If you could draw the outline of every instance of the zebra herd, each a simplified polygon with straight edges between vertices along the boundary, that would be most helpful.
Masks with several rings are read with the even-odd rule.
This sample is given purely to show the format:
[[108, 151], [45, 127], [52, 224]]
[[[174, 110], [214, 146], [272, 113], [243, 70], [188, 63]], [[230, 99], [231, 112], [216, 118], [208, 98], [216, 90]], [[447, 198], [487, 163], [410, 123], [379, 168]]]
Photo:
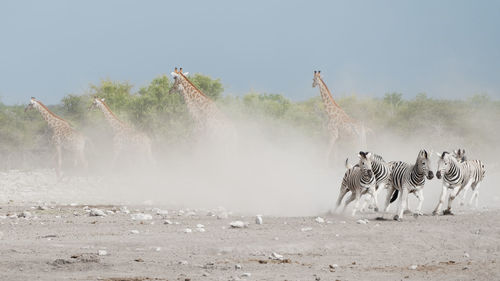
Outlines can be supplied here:
[[[362, 210], [368, 202], [377, 213], [378, 209], [377, 194], [382, 189], [387, 188], [387, 193], [384, 204], [383, 215], [387, 213], [389, 205], [399, 197], [399, 208], [393, 220], [401, 221], [404, 213], [409, 211], [408, 196], [411, 192], [418, 198], [418, 205], [414, 213], [415, 216], [422, 215], [423, 195], [423, 190], [426, 180], [431, 180], [434, 176], [431, 166], [431, 154], [424, 149], [419, 152], [415, 163], [411, 164], [400, 161], [387, 162], [379, 155], [368, 152], [359, 151], [359, 162], [351, 167], [346, 159], [346, 166], [347, 170], [344, 175], [336, 205], [335, 210], [341, 205], [343, 198], [350, 191], [350, 197], [345, 201], [344, 212], [348, 204], [355, 200], [355, 205], [352, 211], [353, 217], [360, 207], [361, 196], [366, 195], [370, 196], [363, 204]], [[462, 192], [462, 206], [469, 188], [473, 189], [473, 194], [470, 200], [471, 205], [474, 199], [476, 208], [478, 203], [478, 190], [481, 182], [484, 178], [486, 170], [483, 163], [479, 160], [466, 160], [465, 149], [458, 149], [451, 154], [447, 152], [438, 155], [438, 165], [436, 175], [437, 179], [442, 179], [442, 189], [440, 199], [432, 215], [440, 213], [443, 204], [448, 190], [450, 189], [447, 209], [443, 211], [444, 215], [452, 214], [451, 209], [453, 200]]]

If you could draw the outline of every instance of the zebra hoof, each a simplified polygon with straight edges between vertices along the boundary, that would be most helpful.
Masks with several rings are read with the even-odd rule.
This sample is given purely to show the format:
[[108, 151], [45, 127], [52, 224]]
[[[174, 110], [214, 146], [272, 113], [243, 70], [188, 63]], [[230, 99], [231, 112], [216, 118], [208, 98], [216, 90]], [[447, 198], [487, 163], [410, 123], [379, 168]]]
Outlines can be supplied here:
[[393, 218], [393, 220], [401, 222], [403, 220], [398, 216], [400, 215], [395, 215]]
[[404, 211], [404, 214], [412, 214], [412, 212], [408, 209]]
[[432, 213], [433, 217], [434, 216], [438, 215], [438, 211], [434, 210]]
[[444, 210], [443, 212], [443, 215], [454, 215], [454, 213], [447, 209], [448, 210]]
[[416, 217], [423, 216], [423, 213], [421, 212], [416, 212], [412, 214], [414, 215], [412, 216]]
[[379, 212], [379, 211], [378, 207], [375, 207], [374, 210], [375, 212]]

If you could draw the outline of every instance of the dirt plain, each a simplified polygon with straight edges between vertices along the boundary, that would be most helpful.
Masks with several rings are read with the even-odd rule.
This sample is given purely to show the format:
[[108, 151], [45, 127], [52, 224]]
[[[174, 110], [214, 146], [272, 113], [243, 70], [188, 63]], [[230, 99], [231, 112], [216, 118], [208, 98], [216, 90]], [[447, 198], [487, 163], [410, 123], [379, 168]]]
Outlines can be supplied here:
[[[263, 224], [256, 224], [254, 215], [241, 216], [223, 208], [203, 209], [191, 209], [146, 203], [126, 206], [118, 204], [108, 205], [101, 204], [93, 205], [61, 203], [75, 198], [75, 193], [64, 192], [64, 188], [76, 188], [62, 182], [58, 186], [36, 185], [27, 180], [16, 185], [2, 184], [3, 202], [0, 207], [0, 280], [318, 280], [500, 280], [500, 209], [486, 206], [474, 211], [466, 207], [457, 207], [455, 216], [406, 216], [404, 221], [376, 220], [378, 215], [372, 212], [362, 213], [354, 217], [325, 214], [304, 217], [262, 216]], [[5, 182], [27, 178], [20, 172], [11, 172], [2, 176]], [[229, 225], [234, 221], [249, 223], [245, 228], [234, 228]], [[32, 173], [33, 182], [43, 174]], [[59, 202], [47, 199], [60, 198]]]

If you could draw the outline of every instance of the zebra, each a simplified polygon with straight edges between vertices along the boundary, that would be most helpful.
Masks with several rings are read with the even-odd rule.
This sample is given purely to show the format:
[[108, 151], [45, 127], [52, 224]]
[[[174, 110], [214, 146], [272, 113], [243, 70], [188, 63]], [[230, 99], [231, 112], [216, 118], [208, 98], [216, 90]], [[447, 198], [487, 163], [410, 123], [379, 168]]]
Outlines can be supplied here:
[[[370, 158], [372, 166], [372, 170], [376, 179], [376, 183], [374, 197], [378, 198], [377, 193], [383, 189], [387, 186], [389, 182], [389, 178], [391, 170], [391, 165], [383, 159], [383, 157], [375, 153], [371, 153], [371, 157]], [[361, 209], [362, 211], [367, 203], [372, 204], [375, 212], [378, 212], [378, 206], [375, 200], [369, 200], [374, 198], [370, 196], [365, 202]]]
[[458, 149], [453, 151], [453, 157], [455, 157], [458, 161], [459, 162], [463, 162], [467, 160], [467, 159], [465, 155], [465, 149], [458, 148]]
[[425, 182], [425, 178], [431, 180], [434, 176], [430, 166], [430, 155], [426, 150], [421, 149], [417, 157], [416, 163], [412, 165], [401, 161], [390, 162], [391, 170], [389, 181], [389, 189], [385, 200], [384, 213], [386, 213], [391, 199], [395, 200], [399, 192], [401, 193], [400, 200], [400, 205], [397, 213], [394, 217], [394, 220], [402, 221], [403, 213], [407, 207], [408, 201], [408, 195], [411, 191], [420, 200], [415, 215], [422, 215], [421, 210], [424, 198], [423, 195], [423, 189]]
[[446, 196], [447, 189], [451, 189], [449, 196], [447, 209], [442, 213], [445, 215], [453, 215], [451, 208], [453, 200], [459, 195], [462, 190], [464, 190], [461, 202], [462, 206], [465, 199], [467, 190], [472, 187], [473, 193], [469, 203], [470, 205], [475, 198], [476, 207], [477, 209], [478, 199], [478, 190], [481, 182], [484, 178], [486, 170], [484, 164], [479, 160], [466, 160], [461, 162], [454, 156], [452, 156], [446, 151], [439, 155], [438, 166], [438, 170], [435, 176], [439, 179], [443, 178], [443, 183], [441, 195], [438, 204], [433, 212], [433, 215], [437, 215], [440, 211]]
[[359, 151], [359, 162], [353, 167], [348, 166], [348, 159], [346, 159], [346, 166], [347, 170], [343, 178], [338, 198], [336, 203], [335, 212], [341, 204], [343, 198], [349, 190], [351, 193], [350, 197], [346, 200], [343, 211], [345, 211], [349, 203], [356, 200], [354, 208], [351, 215], [354, 216], [359, 206], [359, 202], [362, 195], [367, 193], [371, 195], [376, 205], [377, 201], [375, 194], [376, 179], [372, 170], [371, 156], [372, 156], [370, 152]]

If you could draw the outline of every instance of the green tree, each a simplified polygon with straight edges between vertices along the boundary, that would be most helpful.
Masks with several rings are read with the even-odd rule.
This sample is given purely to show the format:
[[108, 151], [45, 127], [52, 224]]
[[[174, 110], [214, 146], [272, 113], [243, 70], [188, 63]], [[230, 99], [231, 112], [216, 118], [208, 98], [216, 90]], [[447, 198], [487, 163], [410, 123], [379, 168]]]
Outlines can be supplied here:
[[199, 74], [195, 74], [191, 77], [189, 77], [189, 80], [205, 94], [211, 98], [211, 99], [215, 100], [219, 99], [221, 95], [224, 90], [223, 86], [219, 79], [213, 79], [208, 76], [203, 75]]

